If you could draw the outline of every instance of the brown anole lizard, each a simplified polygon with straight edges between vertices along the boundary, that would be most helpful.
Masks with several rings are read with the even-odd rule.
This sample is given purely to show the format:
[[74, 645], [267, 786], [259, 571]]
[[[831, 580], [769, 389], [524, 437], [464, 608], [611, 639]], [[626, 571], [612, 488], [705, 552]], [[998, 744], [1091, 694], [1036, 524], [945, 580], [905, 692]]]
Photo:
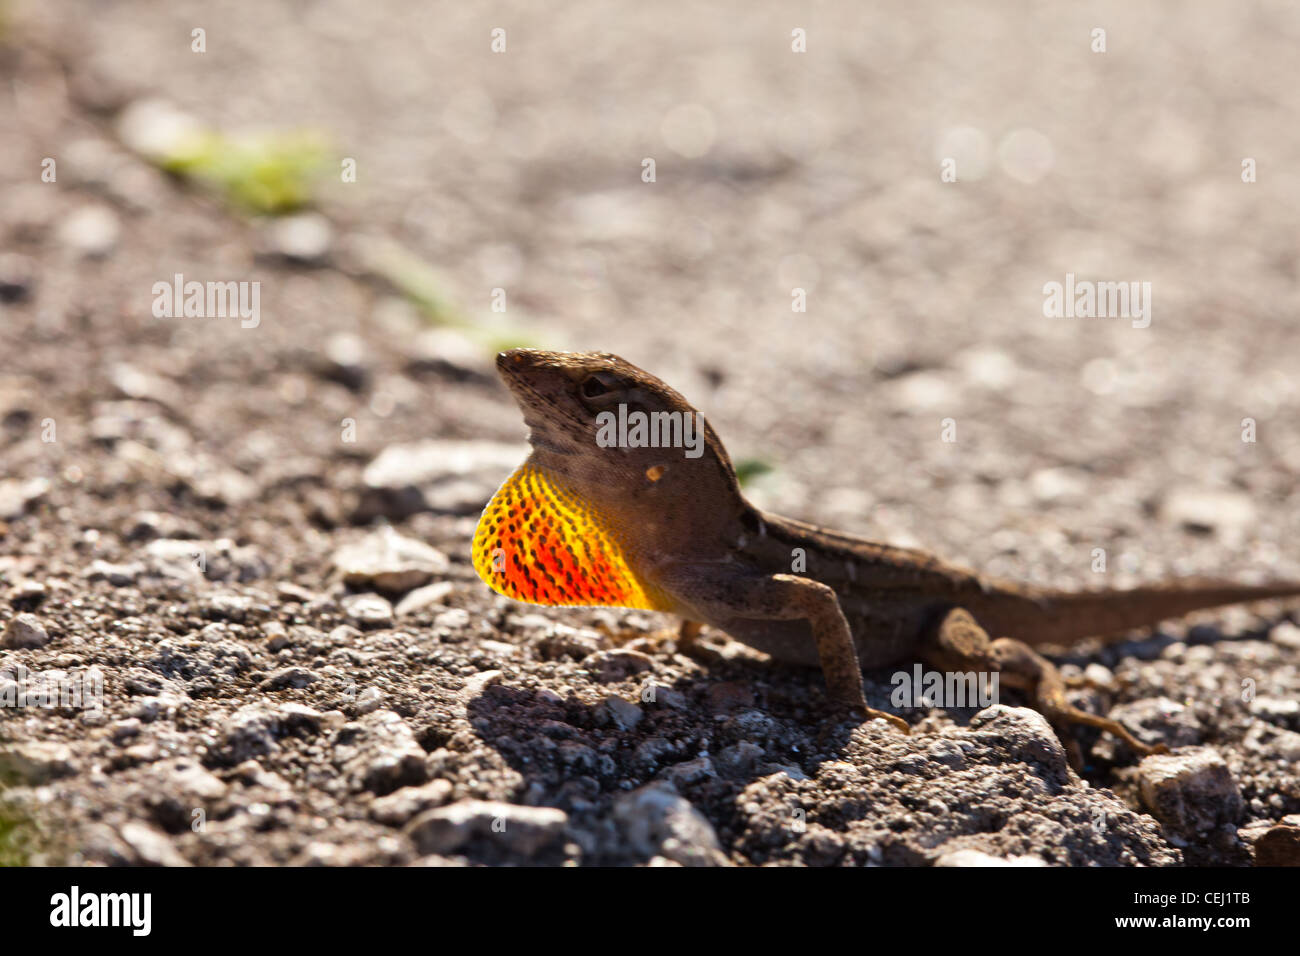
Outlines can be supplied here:
[[1140, 755], [1164, 750], [1138, 741], [1118, 722], [1077, 709], [1067, 702], [1063, 675], [1033, 647], [1122, 634], [1200, 609], [1300, 594], [1300, 582], [1249, 586], [1218, 580], [1182, 579], [1125, 590], [1067, 592], [991, 580], [918, 550], [889, 546], [759, 511], [745, 500], [725, 448], [712, 429], [686, 400], [654, 376], [611, 354], [514, 349], [498, 355], [497, 368], [514, 395], [530, 430], [531, 454], [495, 495], [480, 519], [473, 546], [473, 562], [482, 579], [499, 593], [530, 603], [645, 608], [680, 615], [687, 635], [706, 623], [780, 661], [821, 667], [833, 702], [908, 731], [903, 719], [866, 706], [860, 669], [920, 659], [940, 671], [997, 673], [1002, 684], [1020, 689], [1060, 732], [1070, 724], [1088, 724], [1118, 736]]

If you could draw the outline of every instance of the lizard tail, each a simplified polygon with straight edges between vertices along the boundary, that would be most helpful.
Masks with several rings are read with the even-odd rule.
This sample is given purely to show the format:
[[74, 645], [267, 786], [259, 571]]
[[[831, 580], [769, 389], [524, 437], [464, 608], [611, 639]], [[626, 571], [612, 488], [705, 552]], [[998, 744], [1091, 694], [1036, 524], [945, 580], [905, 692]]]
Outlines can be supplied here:
[[1091, 637], [1115, 637], [1199, 610], [1300, 595], [1300, 582], [1278, 582], [1261, 585], [1243, 585], [1225, 581], [1191, 578], [1121, 590], [1071, 592], [1048, 590], [1009, 594], [994, 586], [984, 608], [980, 599], [966, 604], [991, 637], [1011, 637], [1030, 645], [1063, 644]]

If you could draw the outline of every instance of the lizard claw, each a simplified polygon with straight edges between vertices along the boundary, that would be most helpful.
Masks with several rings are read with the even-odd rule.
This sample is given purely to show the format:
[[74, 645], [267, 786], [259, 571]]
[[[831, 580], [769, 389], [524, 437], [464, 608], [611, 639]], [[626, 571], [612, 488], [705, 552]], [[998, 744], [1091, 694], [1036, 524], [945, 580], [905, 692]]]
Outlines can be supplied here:
[[868, 720], [881, 719], [895, 729], [906, 735], [910, 735], [910, 725], [898, 716], [867, 707], [858, 709], [858, 714]]

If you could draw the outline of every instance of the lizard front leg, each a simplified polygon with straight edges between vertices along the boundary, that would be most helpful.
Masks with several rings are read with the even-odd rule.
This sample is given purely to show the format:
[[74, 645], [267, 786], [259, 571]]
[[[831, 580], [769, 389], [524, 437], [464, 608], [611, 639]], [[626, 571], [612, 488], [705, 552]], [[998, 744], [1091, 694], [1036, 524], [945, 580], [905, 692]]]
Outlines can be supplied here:
[[694, 616], [707, 621], [743, 618], [757, 620], [808, 620], [831, 701], [870, 719], [880, 718], [906, 733], [911, 729], [902, 718], [868, 707], [863, 690], [861, 671], [850, 628], [833, 589], [817, 581], [791, 574], [763, 576], [728, 572], [720, 574], [713, 567], [681, 566], [665, 575], [676, 595], [694, 609]]
[[1076, 743], [1062, 731], [1070, 724], [1082, 724], [1098, 728], [1119, 738], [1140, 756], [1168, 752], [1164, 744], [1152, 746], [1138, 741], [1125, 727], [1116, 721], [1086, 712], [1068, 703], [1065, 693], [1066, 683], [1056, 666], [1021, 641], [1009, 638], [992, 639], [968, 612], [961, 608], [954, 608], [943, 613], [924, 642], [923, 656], [927, 663], [941, 670], [961, 671], [982, 669], [998, 672], [1003, 683], [1027, 693], [1033, 708], [1043, 713], [1060, 734], [1073, 763], [1078, 767], [1081, 762]]

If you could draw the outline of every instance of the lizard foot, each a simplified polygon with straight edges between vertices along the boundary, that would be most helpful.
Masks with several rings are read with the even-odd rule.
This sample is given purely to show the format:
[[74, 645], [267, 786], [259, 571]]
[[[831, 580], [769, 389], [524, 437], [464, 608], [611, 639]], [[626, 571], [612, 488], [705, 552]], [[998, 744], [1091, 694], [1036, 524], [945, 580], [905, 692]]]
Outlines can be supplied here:
[[911, 727], [907, 722], [898, 716], [867, 707], [863, 715], [867, 720], [882, 719], [893, 728], [905, 735], [910, 735]]

